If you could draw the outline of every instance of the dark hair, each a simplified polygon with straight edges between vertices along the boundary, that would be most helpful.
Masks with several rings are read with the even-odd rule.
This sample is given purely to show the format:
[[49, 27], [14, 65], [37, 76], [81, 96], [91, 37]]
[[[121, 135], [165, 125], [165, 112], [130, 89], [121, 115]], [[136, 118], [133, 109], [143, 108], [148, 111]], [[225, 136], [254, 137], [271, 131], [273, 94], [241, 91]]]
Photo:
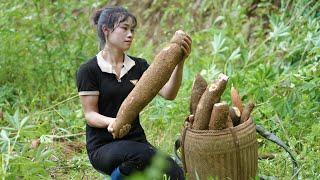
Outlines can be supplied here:
[[105, 26], [112, 31], [115, 29], [118, 24], [125, 21], [129, 18], [131, 18], [133, 22], [133, 28], [135, 28], [137, 24], [137, 21], [135, 16], [128, 12], [125, 8], [117, 6], [113, 6], [115, 7], [106, 7], [96, 11], [93, 17], [93, 21], [97, 28], [97, 34], [100, 41], [100, 51], [105, 45], [105, 37], [103, 31], [103, 26]]

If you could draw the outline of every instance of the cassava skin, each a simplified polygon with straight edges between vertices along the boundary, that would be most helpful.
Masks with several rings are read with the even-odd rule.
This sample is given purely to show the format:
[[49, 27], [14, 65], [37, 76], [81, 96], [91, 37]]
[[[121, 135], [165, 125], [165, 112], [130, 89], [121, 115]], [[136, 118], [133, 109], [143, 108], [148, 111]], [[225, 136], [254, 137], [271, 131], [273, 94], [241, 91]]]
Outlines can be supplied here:
[[220, 130], [224, 129], [228, 127], [227, 124], [229, 113], [229, 108], [227, 104], [228, 103], [222, 102], [220, 103], [218, 103], [214, 104], [211, 115], [211, 117], [209, 125], [209, 130]]
[[236, 107], [231, 107], [229, 110], [230, 116], [234, 126], [236, 126], [240, 124], [241, 116], [241, 114], [240, 110]]
[[204, 93], [208, 85], [205, 79], [199, 74], [197, 74], [193, 83], [192, 92], [191, 90], [190, 107], [190, 114], [195, 114], [197, 106], [203, 93]]
[[211, 115], [213, 106], [215, 103], [219, 102], [220, 98], [224, 91], [226, 87], [228, 79], [228, 76], [221, 74], [220, 76], [219, 74], [219, 79], [217, 80], [212, 84], [206, 88], [206, 90], [201, 97], [195, 113], [194, 123], [192, 128], [194, 129], [203, 130], [207, 130]]
[[251, 100], [245, 107], [241, 115], [241, 123], [242, 123], [248, 120], [252, 111], [254, 107], [254, 104]]
[[169, 45], [160, 51], [155, 57], [154, 61], [144, 73], [139, 80], [134, 88], [129, 94], [121, 105], [116, 117], [116, 121], [112, 124], [113, 132], [113, 138], [121, 138], [127, 134], [131, 128], [131, 124], [141, 111], [157, 94], [169, 79], [174, 69], [178, 63], [182, 61], [183, 57], [183, 52], [181, 48], [181, 45], [186, 35], [183, 31], [177, 31], [171, 40]]
[[240, 111], [241, 114], [243, 111], [243, 106], [237, 90], [233, 87], [231, 87], [231, 99], [233, 106], [238, 108]]

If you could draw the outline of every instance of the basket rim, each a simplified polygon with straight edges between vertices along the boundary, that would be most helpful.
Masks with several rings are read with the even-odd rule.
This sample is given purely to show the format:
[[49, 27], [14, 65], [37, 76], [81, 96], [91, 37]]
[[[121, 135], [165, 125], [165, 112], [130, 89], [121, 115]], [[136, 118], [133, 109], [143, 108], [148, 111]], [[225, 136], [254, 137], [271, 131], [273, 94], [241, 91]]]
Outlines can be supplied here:
[[237, 132], [242, 130], [243, 129], [244, 129], [251, 125], [256, 125], [253, 122], [252, 118], [250, 117], [249, 119], [241, 124], [237, 125], [239, 126], [224, 129], [222, 130], [201, 130], [191, 129], [188, 125], [186, 128], [187, 133], [201, 134], [204, 135], [208, 134], [209, 135], [226, 135], [231, 133], [230, 130], [230, 129]]

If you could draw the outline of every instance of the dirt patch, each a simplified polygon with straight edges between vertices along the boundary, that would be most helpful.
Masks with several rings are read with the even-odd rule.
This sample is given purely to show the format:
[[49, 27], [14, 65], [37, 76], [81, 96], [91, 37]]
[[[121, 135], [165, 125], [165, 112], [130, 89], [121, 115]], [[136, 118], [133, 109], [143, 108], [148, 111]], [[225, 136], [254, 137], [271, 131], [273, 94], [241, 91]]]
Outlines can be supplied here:
[[75, 154], [77, 153], [81, 153], [82, 151], [86, 150], [86, 146], [85, 142], [77, 141], [61, 141], [63, 142], [59, 142], [55, 143], [61, 148], [61, 150], [65, 157], [71, 157]]

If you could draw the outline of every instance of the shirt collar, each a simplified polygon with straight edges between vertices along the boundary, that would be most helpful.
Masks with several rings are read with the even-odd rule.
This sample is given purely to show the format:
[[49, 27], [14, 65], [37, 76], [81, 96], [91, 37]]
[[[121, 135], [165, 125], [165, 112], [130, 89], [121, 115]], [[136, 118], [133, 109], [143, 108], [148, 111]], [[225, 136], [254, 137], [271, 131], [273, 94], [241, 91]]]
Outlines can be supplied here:
[[[115, 71], [113, 69], [111, 63], [110, 65], [110, 61], [104, 59], [102, 55], [102, 51], [101, 51], [96, 55], [97, 57], [97, 61], [98, 65], [102, 72], [111, 73], [115, 74]], [[124, 61], [123, 65], [124, 65], [121, 71], [120, 78], [124, 75], [134, 66], [135, 66], [135, 61], [130, 58], [130, 57], [125, 54], [124, 55]]]

